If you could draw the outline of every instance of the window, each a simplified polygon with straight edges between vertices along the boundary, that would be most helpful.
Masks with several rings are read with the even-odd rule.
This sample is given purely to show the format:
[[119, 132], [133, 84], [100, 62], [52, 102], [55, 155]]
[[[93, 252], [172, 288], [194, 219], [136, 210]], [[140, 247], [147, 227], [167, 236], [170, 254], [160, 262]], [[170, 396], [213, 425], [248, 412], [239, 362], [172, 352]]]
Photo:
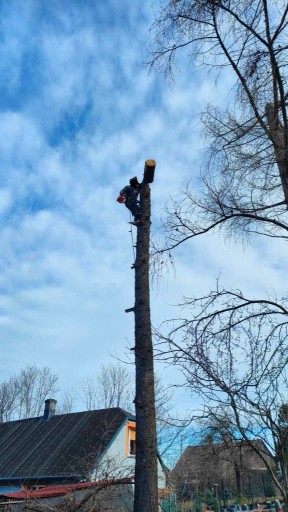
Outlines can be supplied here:
[[126, 426], [126, 455], [129, 456], [135, 456], [136, 454], [136, 424], [133, 422], [128, 422]]
[[129, 429], [129, 454], [132, 455], [136, 455], [136, 429]]

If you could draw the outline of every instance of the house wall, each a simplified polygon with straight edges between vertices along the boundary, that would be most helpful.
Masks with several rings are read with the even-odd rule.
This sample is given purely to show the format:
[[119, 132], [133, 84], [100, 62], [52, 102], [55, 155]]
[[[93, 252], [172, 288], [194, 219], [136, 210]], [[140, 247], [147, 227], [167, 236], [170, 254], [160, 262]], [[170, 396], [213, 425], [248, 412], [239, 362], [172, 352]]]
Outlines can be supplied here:
[[[126, 437], [127, 433], [126, 422], [112, 440], [112, 442], [101, 459], [94, 472], [91, 479], [95, 480], [112, 477], [121, 478], [134, 476], [135, 462], [135, 456], [126, 455], [126, 451], [127, 441]], [[158, 461], [158, 488], [164, 488], [166, 485], [166, 478], [159, 459]]]

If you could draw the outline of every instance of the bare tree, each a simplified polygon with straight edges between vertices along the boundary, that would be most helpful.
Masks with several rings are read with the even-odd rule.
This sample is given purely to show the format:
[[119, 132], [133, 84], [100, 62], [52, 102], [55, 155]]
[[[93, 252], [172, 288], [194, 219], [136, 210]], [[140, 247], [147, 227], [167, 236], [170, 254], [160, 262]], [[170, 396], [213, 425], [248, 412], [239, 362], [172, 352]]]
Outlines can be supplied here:
[[78, 394], [73, 389], [66, 391], [63, 392], [61, 396], [61, 400], [57, 402], [57, 414], [67, 414], [73, 412], [75, 409], [75, 402], [77, 398]]
[[95, 410], [98, 408], [99, 404], [98, 391], [96, 382], [94, 378], [92, 377], [87, 377], [82, 383], [81, 390], [79, 394], [80, 398], [84, 405], [86, 410]]
[[104, 408], [115, 407], [120, 407], [124, 408], [129, 407], [133, 399], [131, 400], [133, 393], [133, 387], [131, 383], [131, 377], [129, 372], [126, 367], [119, 364], [113, 365], [103, 365], [100, 373], [97, 377], [98, 393], [99, 399], [103, 405]]
[[[203, 166], [201, 176], [202, 186], [198, 195], [188, 185], [186, 190], [168, 204], [165, 222], [166, 244], [161, 250], [169, 252], [184, 242], [207, 232], [223, 230], [225, 235], [238, 237], [257, 236], [288, 240], [288, 160], [287, 69], [288, 3], [282, 0], [277, 3], [267, 0], [169, 0], [163, 7], [152, 29], [156, 35], [151, 50], [151, 64], [164, 68], [166, 73], [172, 74], [176, 54], [181, 48], [188, 50], [193, 62], [217, 73], [219, 81], [224, 71], [234, 78], [234, 85], [224, 107], [208, 106], [202, 116], [205, 132], [210, 145], [209, 155]], [[162, 355], [179, 366], [186, 378], [186, 385], [199, 393], [205, 402], [204, 413], [215, 414], [219, 406], [225, 408], [243, 439], [247, 442], [256, 437], [262, 439], [275, 454], [283, 438], [278, 413], [286, 402], [287, 390], [286, 366], [288, 361], [287, 343], [288, 299], [276, 296], [252, 297], [245, 296], [236, 285], [234, 290], [223, 289], [217, 284], [216, 288], [202, 297], [187, 298], [182, 306], [184, 311], [168, 330], [160, 335], [159, 349]], [[259, 456], [288, 504], [287, 461], [278, 449], [281, 478], [266, 459], [262, 449], [257, 448]]]
[[[245, 300], [243, 295], [228, 293], [226, 307], [223, 306], [224, 296], [220, 294], [223, 308], [215, 310], [216, 304], [211, 295], [201, 299], [190, 300], [189, 305], [196, 318], [188, 319], [175, 319], [169, 333], [165, 337], [162, 332], [159, 336], [161, 353], [164, 342], [166, 357], [180, 368], [185, 378], [185, 385], [203, 398], [204, 408], [193, 419], [205, 416], [213, 417], [222, 422], [222, 427], [228, 434], [233, 428], [241, 439], [245, 440], [263, 461], [263, 467], [267, 469], [276, 485], [287, 501], [287, 457], [276, 447], [283, 446], [283, 432], [279, 419], [279, 412], [286, 401], [288, 386], [285, 367], [288, 363], [287, 328], [286, 320], [275, 328], [273, 316], [278, 311], [270, 311], [268, 307], [264, 310], [252, 301], [246, 304], [247, 310], [240, 306]], [[263, 445], [253, 443], [256, 438], [262, 440], [278, 458], [281, 469], [281, 478], [269, 459]], [[214, 298], [218, 300], [219, 290], [216, 290]], [[228, 427], [224, 422], [228, 416], [230, 420]], [[170, 348], [167, 352], [167, 342]]]
[[9, 421], [17, 419], [22, 419], [41, 415], [43, 407], [44, 401], [49, 395], [53, 395], [57, 390], [56, 385], [58, 378], [56, 374], [53, 374], [50, 368], [46, 366], [40, 368], [35, 365], [28, 365], [14, 376], [0, 384], [0, 421]]
[[39, 368], [35, 365], [27, 365], [26, 368], [21, 370], [17, 378], [20, 391], [19, 404], [17, 408], [17, 412], [19, 419], [32, 417], [41, 415], [44, 401], [49, 395], [53, 395], [57, 390], [56, 384], [58, 379], [57, 375], [53, 373], [49, 367], [45, 366]]
[[91, 410], [101, 408], [121, 407], [130, 411], [132, 409], [134, 393], [133, 392], [134, 387], [131, 376], [126, 367], [119, 363], [114, 365], [102, 365], [100, 372], [95, 378], [86, 378], [82, 386], [82, 392], [80, 396], [87, 410]]
[[12, 377], [7, 381], [2, 382], [0, 386], [0, 423], [12, 420], [13, 418], [19, 403], [20, 391], [19, 383], [17, 377]]

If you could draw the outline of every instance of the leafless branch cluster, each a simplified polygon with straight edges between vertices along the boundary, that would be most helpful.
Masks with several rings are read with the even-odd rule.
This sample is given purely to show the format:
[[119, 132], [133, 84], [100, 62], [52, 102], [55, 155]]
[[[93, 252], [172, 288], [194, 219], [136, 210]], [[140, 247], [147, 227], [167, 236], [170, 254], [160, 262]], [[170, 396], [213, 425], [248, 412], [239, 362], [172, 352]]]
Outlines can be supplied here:
[[[286, 370], [288, 359], [287, 334], [287, 312], [282, 304], [266, 300], [261, 303], [242, 296], [240, 292], [228, 292], [224, 290], [219, 290], [206, 297], [188, 300], [186, 306], [192, 309], [192, 319], [179, 318], [168, 322], [168, 334], [159, 333], [159, 350], [161, 358], [178, 366], [185, 377], [185, 385], [191, 391], [201, 396], [204, 404], [202, 409], [191, 418], [191, 422], [201, 419], [212, 423], [218, 432], [230, 439], [243, 439], [257, 452], [281, 492], [286, 496], [287, 460], [286, 454], [287, 442], [287, 425], [283, 431], [278, 413], [287, 401], [287, 379]], [[262, 446], [253, 444], [256, 438], [261, 439], [273, 454], [277, 454], [282, 470], [281, 479], [276, 473]]]
[[95, 379], [91, 378], [87, 378], [83, 383], [82, 390], [82, 399], [86, 409], [89, 410], [100, 408], [121, 407], [128, 410], [131, 410], [133, 399], [133, 389], [131, 375], [125, 366], [121, 366], [120, 363], [113, 365], [111, 364], [102, 366], [101, 370]]
[[202, 173], [203, 193], [197, 196], [189, 186], [183, 193], [168, 204], [165, 223], [167, 240], [166, 250], [174, 247], [186, 240], [216, 228], [226, 227], [229, 235], [244, 235], [257, 233], [271, 237], [287, 238], [288, 171], [287, 76], [287, 3], [281, 0], [276, 4], [266, 0], [256, 1], [239, 0], [170, 0], [162, 10], [152, 29], [155, 36], [151, 49], [151, 65], [164, 67], [167, 73], [172, 73], [176, 51], [186, 46], [194, 61], [213, 69], [227, 67], [234, 72], [235, 85], [231, 100], [225, 108], [209, 106], [202, 116], [206, 134], [210, 142], [210, 149]]

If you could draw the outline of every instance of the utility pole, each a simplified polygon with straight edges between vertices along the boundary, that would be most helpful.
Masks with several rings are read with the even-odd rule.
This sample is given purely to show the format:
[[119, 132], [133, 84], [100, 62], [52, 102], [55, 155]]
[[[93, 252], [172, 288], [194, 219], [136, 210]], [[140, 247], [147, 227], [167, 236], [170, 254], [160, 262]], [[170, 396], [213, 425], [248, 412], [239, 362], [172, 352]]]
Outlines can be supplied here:
[[144, 176], [140, 191], [140, 201], [141, 221], [137, 228], [137, 236], [135, 268], [135, 305], [133, 309], [135, 317], [135, 349], [136, 385], [135, 407], [136, 411], [136, 452], [135, 479], [134, 512], [158, 512], [158, 489], [157, 466], [157, 449], [155, 403], [152, 335], [150, 310], [149, 269], [150, 221], [151, 211], [149, 183], [153, 182], [156, 163], [153, 159], [145, 161]]

